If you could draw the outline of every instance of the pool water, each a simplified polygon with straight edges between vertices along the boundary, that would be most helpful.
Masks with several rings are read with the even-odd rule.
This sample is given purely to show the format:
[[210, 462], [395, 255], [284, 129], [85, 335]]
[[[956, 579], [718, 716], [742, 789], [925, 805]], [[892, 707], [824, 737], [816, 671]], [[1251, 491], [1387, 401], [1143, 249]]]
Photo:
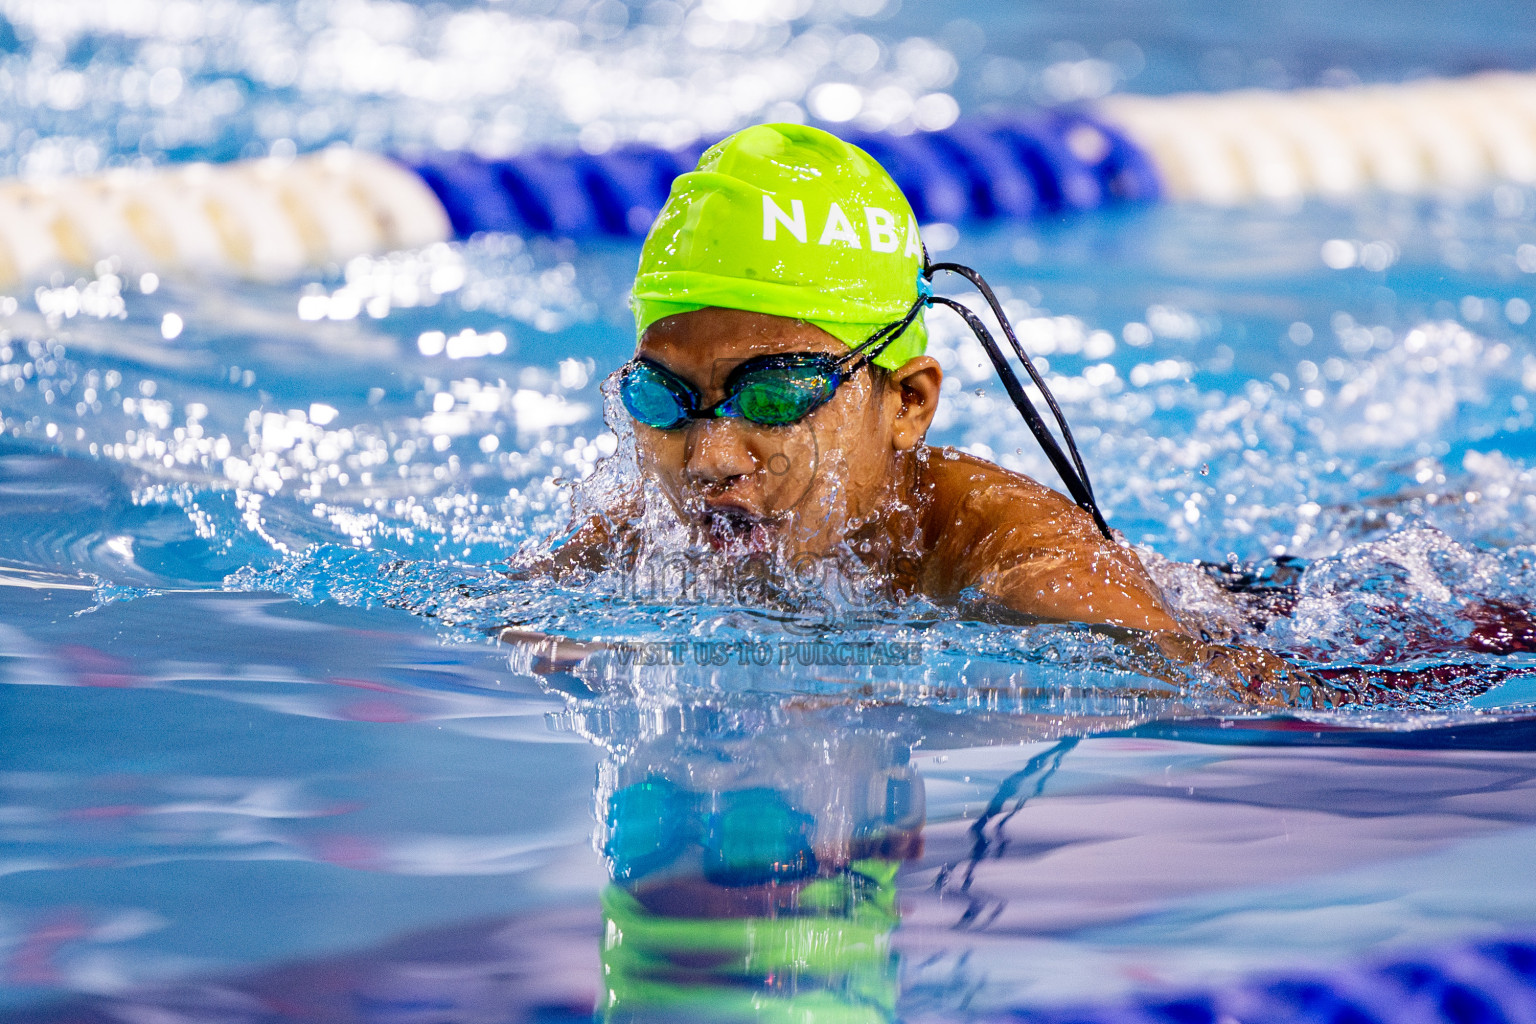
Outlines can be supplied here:
[[[1180, 612], [1218, 638], [1265, 647], [1359, 687], [1358, 705], [1257, 709], [1199, 676], [1171, 681], [1122, 646], [1076, 627], [1009, 627], [845, 588], [786, 605], [739, 599], [698, 560], [677, 563], [707, 578], [516, 579], [500, 571], [623, 473], [623, 425], [604, 421], [603, 379], [633, 348], [624, 297], [636, 252], [625, 245], [497, 236], [355, 261], [286, 283], [160, 277], [113, 263], [0, 300], [0, 1006], [10, 1020], [428, 1021], [585, 1020], [598, 1005], [630, 1019], [728, 1019], [741, 979], [680, 953], [678, 898], [694, 899], [716, 835], [706, 823], [655, 887], [612, 885], [610, 854], [637, 826], [624, 801], [658, 778], [708, 793], [760, 793], [757, 817], [789, 823], [762, 843], [807, 837], [840, 896], [737, 879], [712, 921], [778, 922], [829, 956], [792, 970], [758, 962], [762, 1014], [834, 1007], [849, 1019], [962, 1020], [1126, 999], [1532, 931], [1536, 904], [1519, 871], [1536, 853], [1536, 343], [1536, 190], [1503, 184], [1480, 193], [1249, 208], [1133, 207], [1032, 224], [932, 226], [928, 241], [989, 275], [1071, 420], [1110, 520], [1135, 542]], [[113, 163], [292, 152], [338, 141], [372, 147], [676, 141], [839, 101], [827, 84], [861, 88], [864, 128], [1117, 89], [1138, 91], [1374, 80], [1532, 64], [1516, 6], [1349, 8], [1327, 37], [1252, 11], [984, 4], [956, 20], [926, 5], [834, 4], [252, 4], [7, 3], [0, 89], [14, 172], [87, 171]], [[1049, 469], [957, 320], [932, 313], [933, 348], [948, 376], [933, 437], [1053, 482]], [[506, 623], [612, 645], [577, 667], [499, 646], [488, 637]], [[686, 933], [722, 957], [739, 939], [726, 926]], [[887, 651], [882, 663], [838, 663], [837, 648]]]

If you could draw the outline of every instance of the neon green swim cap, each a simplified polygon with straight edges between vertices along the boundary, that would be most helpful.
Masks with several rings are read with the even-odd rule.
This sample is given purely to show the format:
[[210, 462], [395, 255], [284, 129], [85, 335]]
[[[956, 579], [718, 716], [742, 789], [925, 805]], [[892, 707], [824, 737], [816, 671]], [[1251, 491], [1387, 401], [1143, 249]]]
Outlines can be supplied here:
[[[784, 316], [809, 322], [854, 348], [879, 328], [905, 317], [917, 298], [923, 252], [916, 220], [907, 201], [887, 172], [869, 154], [820, 129], [796, 124], [755, 125], [734, 134], [704, 152], [695, 171], [679, 175], [644, 244], [632, 295], [638, 335], [661, 318], [707, 307], [719, 307]], [[920, 311], [908, 329], [873, 362], [893, 369], [925, 351], [927, 336]]]

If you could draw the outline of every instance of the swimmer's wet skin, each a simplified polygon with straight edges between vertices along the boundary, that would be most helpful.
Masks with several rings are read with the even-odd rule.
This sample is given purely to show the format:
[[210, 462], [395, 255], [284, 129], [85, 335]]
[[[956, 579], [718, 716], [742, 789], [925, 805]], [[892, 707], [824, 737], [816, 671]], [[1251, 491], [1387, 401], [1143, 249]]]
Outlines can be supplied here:
[[[891, 579], [894, 590], [946, 600], [975, 598], [1024, 617], [1143, 630], [1165, 656], [1206, 666], [1246, 691], [1253, 675], [1313, 683], [1271, 654], [1201, 644], [1175, 619], [1132, 548], [1109, 533], [1069, 431], [983, 281], [969, 268], [928, 263], [909, 204], [888, 174], [866, 153], [817, 128], [768, 124], [742, 130], [704, 153], [696, 170], [678, 178], [645, 243], [633, 292], [638, 338], [636, 357], [620, 371], [620, 394], [633, 420], [640, 467], [701, 542], [736, 557], [772, 553], [790, 560], [849, 553]], [[923, 443], [939, 404], [942, 371], [926, 351], [925, 307], [941, 302], [965, 316], [1075, 500], [982, 459]], [[969, 310], [931, 293], [928, 282], [936, 270], [954, 270], [979, 285], [1056, 417], [1067, 451], [1050, 435], [987, 329]], [[582, 526], [546, 565], [600, 568], [623, 562], [636, 543], [633, 510], [617, 509]]]

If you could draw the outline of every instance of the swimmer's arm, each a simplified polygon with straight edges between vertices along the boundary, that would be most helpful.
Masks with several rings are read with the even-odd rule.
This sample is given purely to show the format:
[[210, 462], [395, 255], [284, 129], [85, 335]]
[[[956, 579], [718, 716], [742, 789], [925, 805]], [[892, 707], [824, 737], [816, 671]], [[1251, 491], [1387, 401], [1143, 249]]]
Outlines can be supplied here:
[[1012, 610], [1040, 619], [1080, 622], [1105, 628], [1123, 645], [1141, 653], [1137, 663], [1152, 676], [1182, 687], [1188, 680], [1190, 668], [1244, 703], [1266, 706], [1335, 706], [1347, 700], [1347, 693], [1266, 650], [1197, 639], [1173, 617], [1133, 553], [1124, 548], [1125, 558], [1071, 552], [1054, 558], [1036, 557], [1020, 564], [1015, 571], [1000, 574], [998, 584], [1000, 601]]
[[[1347, 692], [1320, 679], [1271, 652], [1257, 648], [1211, 642], [1193, 637], [1171, 614], [1137, 560], [1134, 573], [1125, 564], [1105, 566], [1103, 557], [1078, 561], [1067, 557], [1044, 572], [1029, 571], [1002, 575], [1004, 601], [1011, 609], [1039, 618], [1104, 625], [1125, 645], [1145, 653], [1140, 663], [1154, 675], [1181, 686], [1185, 670], [1192, 669], [1245, 703], [1269, 706], [1332, 707], [1349, 700]], [[1052, 591], [1051, 581], [1064, 578], [1070, 583]], [[1039, 570], [1039, 564], [1026, 564], [1029, 570]], [[1094, 586], [1080, 585], [1085, 578]]]
[[600, 642], [580, 642], [556, 635], [509, 625], [496, 634], [498, 641], [519, 651], [528, 661], [527, 670], [538, 675], [549, 675], [569, 671], [579, 666], [590, 656], [607, 649], [607, 645]]
[[975, 591], [1015, 612], [1037, 619], [1123, 627], [1137, 630], [1184, 635], [1185, 629], [1172, 615], [1133, 552], [1126, 549], [1111, 551], [1107, 541], [1100, 550], [1036, 550], [1007, 567], [986, 575]]
[[[1152, 589], [1138, 590], [1134, 578], [1118, 581], [1097, 567], [1098, 590], [1066, 586], [1052, 593], [1053, 600], [1041, 600], [1042, 579], [1024, 574], [1003, 577], [1020, 589], [1004, 593], [1004, 604], [1011, 610], [1039, 619], [1085, 623], [1110, 634], [1124, 647], [1135, 653], [1137, 670], [1181, 688], [1201, 676], [1244, 703], [1265, 706], [1294, 706], [1329, 707], [1348, 701], [1347, 693], [1271, 652], [1257, 648], [1212, 642], [1194, 637], [1175, 618]], [[1056, 567], [1070, 578], [1074, 575], [1070, 563]]]
[[[597, 571], [631, 562], [638, 539], [633, 525], [637, 503], [625, 500], [606, 513], [590, 515], [553, 548], [515, 557], [508, 566], [509, 575], [519, 578], [538, 576], [558, 578], [575, 571]], [[539, 675], [548, 676], [570, 672], [593, 654], [607, 648], [600, 642], [585, 643], [512, 624], [497, 632], [497, 639], [517, 651], [526, 661], [525, 669]]]
[[1185, 633], [1156, 632], [1118, 638], [1134, 650], [1140, 647], [1153, 659], [1159, 654], [1175, 664], [1197, 670], [1214, 682], [1225, 687], [1232, 696], [1247, 704], [1276, 707], [1308, 706], [1320, 709], [1353, 702], [1354, 696], [1345, 688], [1336, 686], [1266, 650], [1239, 645], [1221, 644], [1197, 639]]
[[1002, 507], [986, 493], [968, 501], [960, 521], [975, 524], [973, 529], [956, 534], [945, 553], [964, 573], [957, 582], [990, 603], [1035, 620], [1081, 623], [1105, 628], [1123, 645], [1143, 654], [1139, 664], [1152, 675], [1179, 686], [1188, 679], [1180, 669], [1195, 669], [1248, 704], [1328, 707], [1348, 700], [1347, 693], [1265, 650], [1198, 640], [1174, 617], [1134, 550], [1103, 538], [1086, 512], [1032, 482], [1016, 490]]
[[514, 558], [509, 567], [512, 573], [519, 576], [551, 576], [557, 578], [574, 571], [599, 571], [632, 562], [638, 541], [638, 534], [633, 524], [634, 514], [628, 504], [623, 504], [613, 510], [588, 516], [562, 540], [556, 542], [553, 548]]

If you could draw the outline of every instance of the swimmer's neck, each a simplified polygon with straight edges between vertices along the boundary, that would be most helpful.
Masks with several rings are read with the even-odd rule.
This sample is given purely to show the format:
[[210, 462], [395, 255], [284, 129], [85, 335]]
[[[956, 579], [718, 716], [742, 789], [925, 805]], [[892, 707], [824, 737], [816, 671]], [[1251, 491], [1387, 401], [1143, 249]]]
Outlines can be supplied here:
[[844, 537], [844, 544], [867, 568], [889, 575], [898, 586], [909, 582], [915, 585], [919, 562], [927, 553], [934, 526], [931, 521], [929, 497], [935, 489], [926, 472], [932, 452], [924, 443], [914, 448], [893, 453], [891, 471], [870, 509]]

